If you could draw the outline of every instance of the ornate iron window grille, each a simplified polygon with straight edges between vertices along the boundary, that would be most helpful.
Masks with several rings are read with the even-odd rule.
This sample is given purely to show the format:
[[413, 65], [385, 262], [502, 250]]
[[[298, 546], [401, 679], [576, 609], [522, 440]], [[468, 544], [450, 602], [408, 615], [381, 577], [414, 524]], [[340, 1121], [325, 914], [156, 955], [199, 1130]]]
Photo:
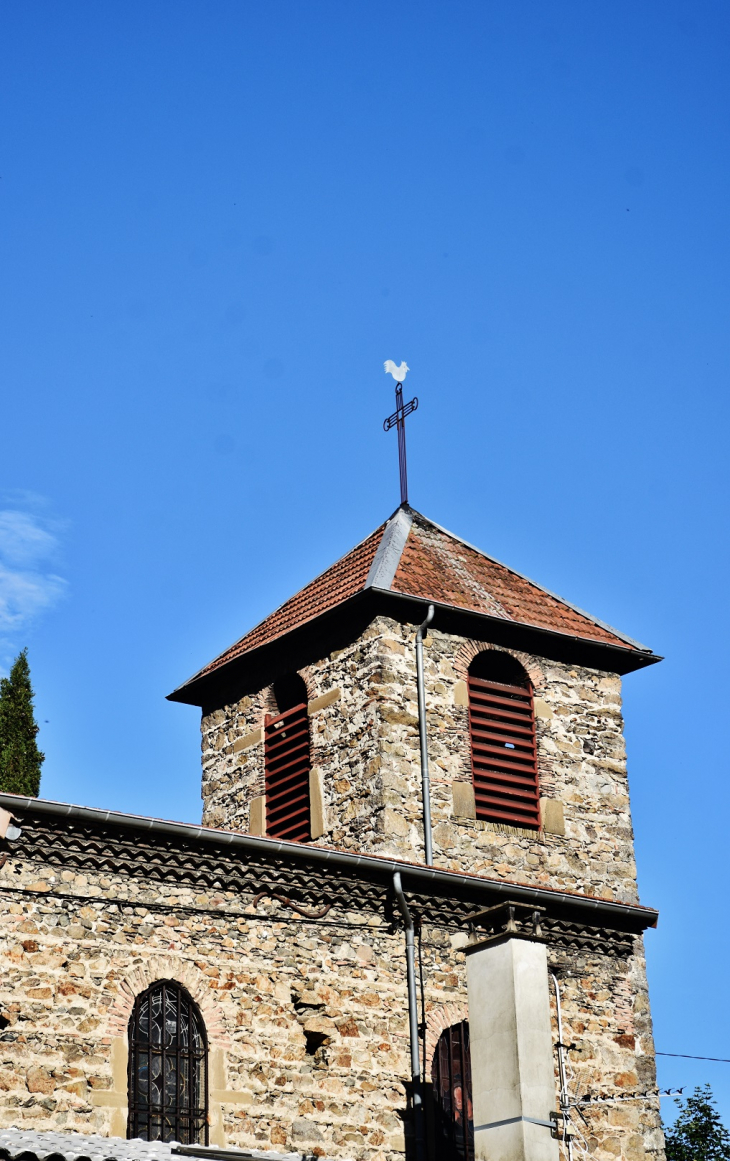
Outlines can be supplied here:
[[155, 983], [137, 998], [129, 1023], [129, 1111], [127, 1137], [151, 1141], [175, 1141], [185, 1144], [208, 1144], [207, 1040], [204, 1024], [196, 1005], [186, 991], [174, 981], [164, 980]]
[[441, 1035], [435, 1049], [432, 1064], [432, 1084], [433, 1088], [435, 1153], [436, 1161], [474, 1161], [474, 1136], [469, 1028], [467, 1020], [446, 1029]]

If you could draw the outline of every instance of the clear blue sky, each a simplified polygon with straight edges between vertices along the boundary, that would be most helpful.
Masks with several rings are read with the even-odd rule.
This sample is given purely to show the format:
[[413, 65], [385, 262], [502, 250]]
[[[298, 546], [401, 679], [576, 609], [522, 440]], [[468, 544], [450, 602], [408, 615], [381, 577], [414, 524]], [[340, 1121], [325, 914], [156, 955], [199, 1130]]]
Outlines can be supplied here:
[[[647, 938], [658, 1049], [730, 1057], [730, 1013], [726, 999], [728, 843], [727, 534], [730, 9], [723, 3], [657, 0], [414, 2], [49, 2], [5, 0], [0, 40], [3, 137], [1, 175], [0, 666], [27, 643], [37, 695], [46, 797], [182, 819], [200, 818], [198, 711], [164, 701], [164, 695], [376, 526], [398, 504], [395, 438], [380, 427], [393, 402], [381, 361], [407, 359], [421, 407], [410, 423], [411, 500], [424, 513], [667, 656], [665, 663], [626, 679], [626, 717], [642, 899], [661, 908], [661, 927]], [[711, 1081], [730, 1123], [730, 1066], [659, 1059], [663, 1085]]]

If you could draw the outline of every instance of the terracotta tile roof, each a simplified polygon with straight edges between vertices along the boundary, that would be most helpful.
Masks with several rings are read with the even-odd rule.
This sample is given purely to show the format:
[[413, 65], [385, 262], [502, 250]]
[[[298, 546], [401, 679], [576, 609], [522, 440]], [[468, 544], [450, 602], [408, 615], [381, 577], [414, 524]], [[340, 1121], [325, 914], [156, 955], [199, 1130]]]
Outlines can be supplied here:
[[487, 555], [411, 509], [402, 507], [383, 525], [284, 604], [182, 686], [190, 685], [236, 658], [278, 638], [325, 613], [366, 588], [390, 591], [511, 621], [619, 647], [644, 650], [642, 646]]
[[501, 618], [620, 646], [636, 645], [524, 577], [416, 515], [391, 587], [395, 591]]
[[257, 626], [202, 670], [198, 676], [202, 676], [218, 668], [237, 657], [277, 638], [322, 614], [363, 589], [386, 525], [383, 525], [323, 573], [287, 601]]
[[[176, 1142], [146, 1141], [138, 1139], [126, 1139], [74, 1132], [6, 1128], [0, 1130], [0, 1157], [5, 1161], [181, 1161], [181, 1155], [176, 1152], [179, 1146]], [[239, 1161], [303, 1161], [303, 1153], [285, 1153], [245, 1148], [231, 1151], [231, 1156]], [[189, 1157], [204, 1158], [211, 1155], [204, 1147], [187, 1146]], [[228, 1149], [215, 1151], [214, 1156], [226, 1156]]]

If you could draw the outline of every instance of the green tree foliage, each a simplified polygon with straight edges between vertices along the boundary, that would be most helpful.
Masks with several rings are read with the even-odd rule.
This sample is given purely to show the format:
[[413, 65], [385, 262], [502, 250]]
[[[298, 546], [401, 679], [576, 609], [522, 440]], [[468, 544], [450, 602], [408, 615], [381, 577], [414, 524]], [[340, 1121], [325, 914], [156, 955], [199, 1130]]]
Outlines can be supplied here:
[[691, 1096], [677, 1102], [680, 1112], [673, 1127], [665, 1131], [667, 1161], [730, 1161], [730, 1134], [724, 1126], [716, 1109], [713, 1095], [709, 1085], [697, 1086]]
[[35, 721], [33, 705], [33, 694], [26, 648], [15, 659], [8, 678], [0, 678], [0, 791], [37, 797], [40, 789], [41, 768], [44, 758], [36, 743], [38, 728]]

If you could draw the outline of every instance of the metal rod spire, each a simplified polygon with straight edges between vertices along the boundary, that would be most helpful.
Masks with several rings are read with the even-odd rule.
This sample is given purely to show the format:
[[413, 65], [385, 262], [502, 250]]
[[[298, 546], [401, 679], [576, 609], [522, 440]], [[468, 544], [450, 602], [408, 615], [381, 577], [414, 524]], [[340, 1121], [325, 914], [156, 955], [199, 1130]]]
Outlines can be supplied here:
[[396, 382], [395, 392], [396, 402], [396, 411], [384, 421], [383, 427], [387, 433], [393, 426], [397, 427], [401, 505], [408, 504], [408, 494], [405, 418], [418, 408], [418, 400], [416, 396], [405, 405], [403, 401], [402, 382]]

